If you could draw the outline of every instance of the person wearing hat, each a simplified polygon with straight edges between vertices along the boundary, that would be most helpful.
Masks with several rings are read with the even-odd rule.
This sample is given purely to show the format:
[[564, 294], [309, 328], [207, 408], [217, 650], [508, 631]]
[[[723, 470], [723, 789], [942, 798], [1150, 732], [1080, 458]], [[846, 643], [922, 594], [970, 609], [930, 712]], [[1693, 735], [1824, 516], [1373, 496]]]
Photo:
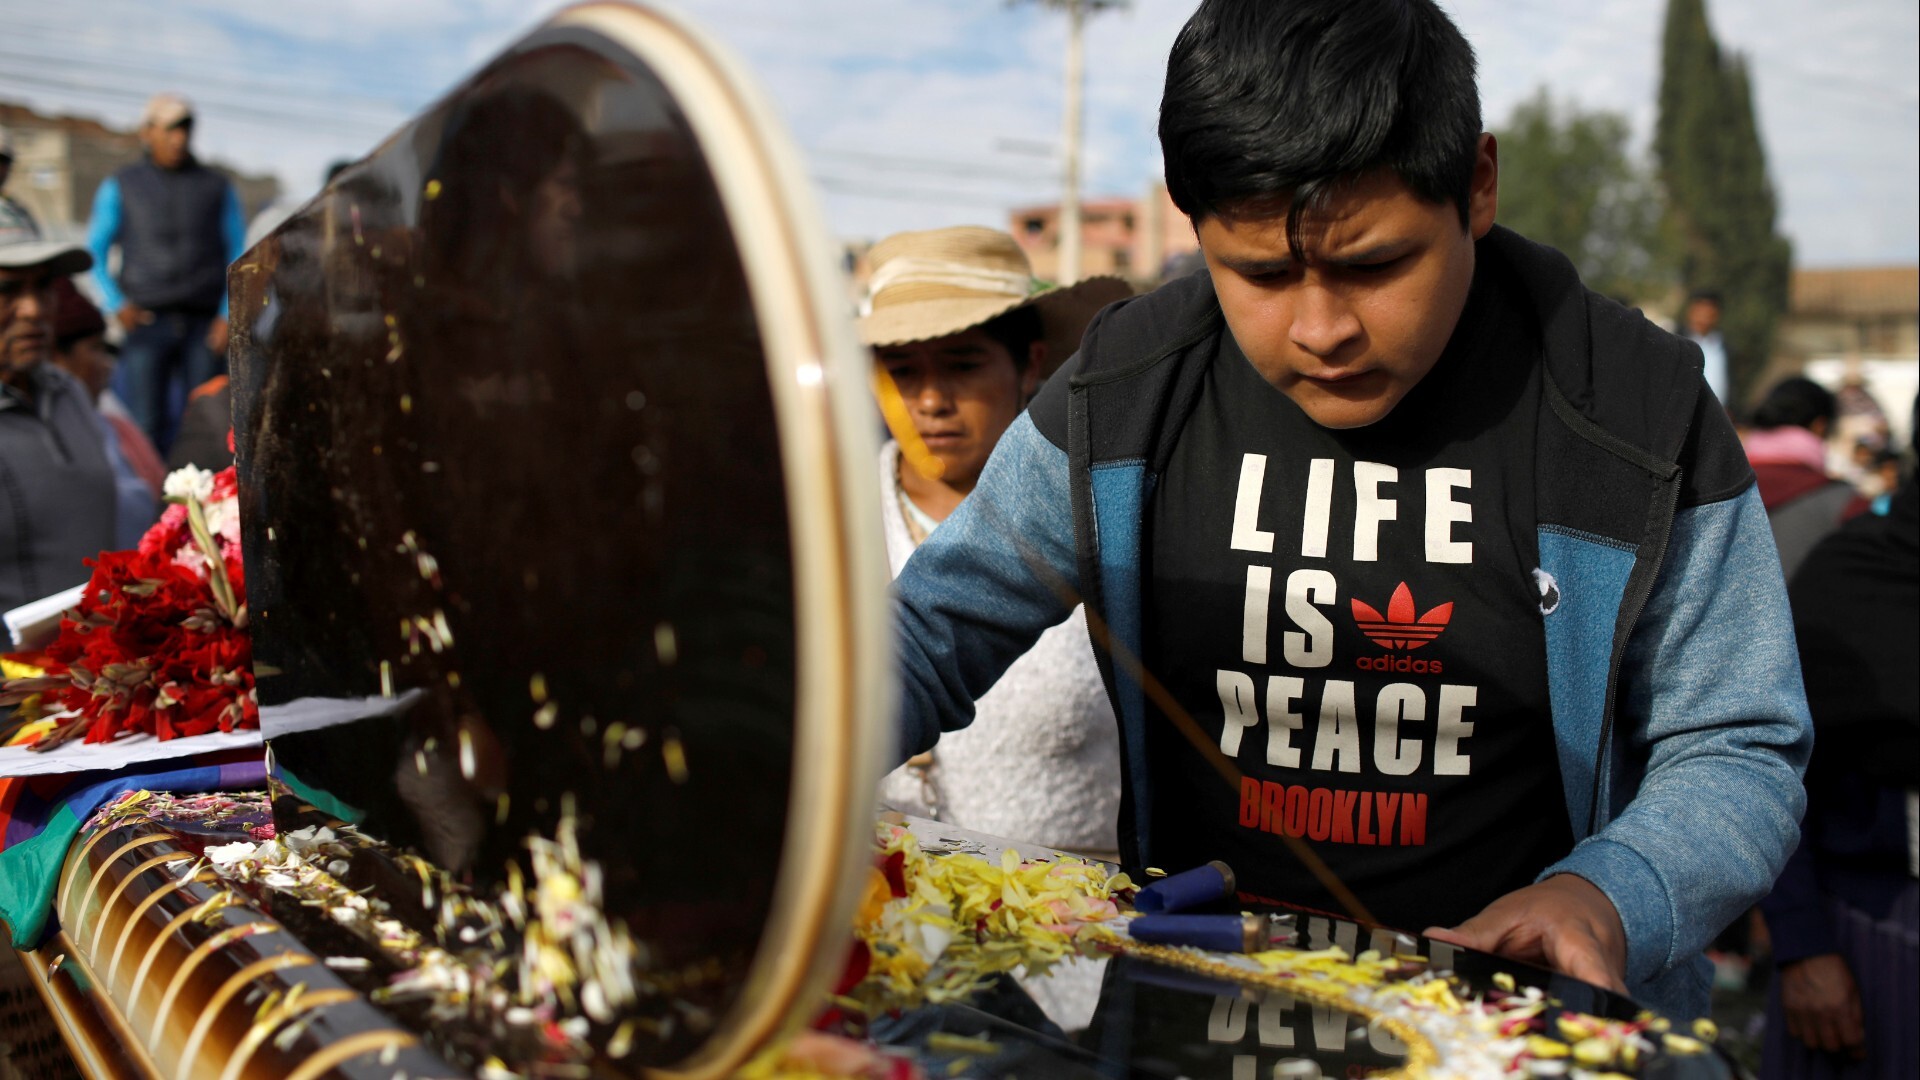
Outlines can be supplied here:
[[[1094, 278], [1066, 288], [1036, 281], [1024, 254], [1010, 235], [980, 226], [894, 234], [870, 251], [871, 274], [858, 327], [862, 339], [873, 351], [884, 404], [898, 394], [890, 419], [899, 438], [883, 447], [878, 478], [891, 572], [897, 576], [913, 552], [968, 495], [994, 447], [1048, 372], [1066, 359], [1094, 311], [1132, 291], [1118, 278]], [[1118, 850], [1119, 769], [1117, 729], [1090, 647], [1084, 612], [1047, 631], [977, 703], [975, 723], [883, 778], [881, 799], [899, 809], [997, 835], [1111, 858]]]
[[166, 473], [166, 465], [109, 387], [118, 362], [105, 340], [106, 323], [101, 312], [74, 284], [71, 278], [56, 279], [53, 363], [80, 382], [96, 409], [96, 421], [116, 478], [116, 550], [132, 549], [157, 517]]
[[[226, 267], [244, 251], [245, 222], [238, 194], [224, 176], [201, 165], [189, 149], [195, 114], [185, 98], [163, 92], [148, 101], [138, 133], [145, 150], [142, 160], [119, 170], [100, 185], [94, 203], [87, 241], [105, 305], [125, 332], [117, 380], [122, 399], [162, 453], [171, 443], [179, 421], [173, 402], [184, 399], [184, 391], [224, 372], [227, 337]], [[117, 277], [108, 270], [108, 253], [117, 245], [122, 257]]]
[[39, 239], [41, 235], [37, 222], [26, 207], [3, 191], [9, 179], [16, 152], [11, 136], [4, 128], [0, 128], [0, 241], [11, 239]]
[[58, 279], [87, 270], [92, 259], [83, 248], [60, 242], [0, 238], [0, 612], [83, 583], [90, 574], [83, 560], [115, 546], [116, 481], [87, 391], [79, 382], [50, 362], [54, 345]]

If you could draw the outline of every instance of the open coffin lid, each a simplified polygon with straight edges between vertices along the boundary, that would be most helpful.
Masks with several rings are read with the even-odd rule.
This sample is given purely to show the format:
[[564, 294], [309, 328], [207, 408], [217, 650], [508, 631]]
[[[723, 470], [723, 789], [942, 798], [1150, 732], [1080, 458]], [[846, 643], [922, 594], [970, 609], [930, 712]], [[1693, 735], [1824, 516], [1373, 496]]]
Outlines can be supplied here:
[[739, 70], [688, 26], [622, 3], [567, 8], [500, 55], [346, 172], [232, 269], [234, 411], [258, 685], [280, 830], [332, 819], [418, 852], [485, 891], [529, 866], [528, 837], [578, 846], [577, 884], [599, 884], [609, 922], [629, 938], [638, 994], [602, 1009], [589, 1037], [602, 1048], [624, 1024], [631, 1051], [595, 1069], [720, 1075], [819, 1005], [846, 955], [846, 931], [871, 829], [870, 793], [883, 761], [889, 688], [881, 534], [868, 488], [875, 439], [841, 279], [795, 156]]

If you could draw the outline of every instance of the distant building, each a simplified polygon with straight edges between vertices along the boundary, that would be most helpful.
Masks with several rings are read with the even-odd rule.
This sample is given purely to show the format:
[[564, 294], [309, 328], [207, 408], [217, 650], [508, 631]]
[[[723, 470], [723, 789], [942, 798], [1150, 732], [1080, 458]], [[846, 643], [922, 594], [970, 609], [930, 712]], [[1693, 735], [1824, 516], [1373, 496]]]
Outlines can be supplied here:
[[[1797, 269], [1791, 277], [1789, 310], [1778, 323], [1773, 360], [1755, 391], [1760, 392], [1787, 375], [1800, 373], [1835, 390], [1849, 382], [1861, 383], [1885, 412], [1893, 447], [1905, 447], [1913, 435], [1909, 427], [1916, 393], [1920, 391], [1920, 265]], [[1853, 433], [1846, 432], [1844, 416], [1840, 436], [1835, 440], [1834, 465], [1839, 472], [1849, 463]]]
[[[138, 160], [142, 152], [135, 133], [112, 129], [95, 120], [65, 115], [46, 116], [20, 104], [0, 102], [0, 127], [6, 128], [15, 142], [16, 156], [6, 192], [27, 206], [50, 236], [77, 237], [90, 215], [95, 194], [101, 182], [119, 168]], [[279, 195], [280, 183], [271, 176], [245, 174], [211, 160], [205, 163], [232, 179], [248, 217]]]
[[[1187, 220], [1172, 204], [1162, 183], [1154, 182], [1141, 199], [1114, 197], [1083, 200], [1082, 205], [1082, 273], [1086, 276], [1109, 274], [1125, 277], [1141, 288], [1157, 286], [1171, 259], [1196, 251], [1198, 246]], [[1008, 228], [1026, 252], [1037, 276], [1051, 281], [1059, 271], [1059, 207], [1058, 203], [1016, 209], [1010, 213]]]
[[1789, 311], [1778, 327], [1775, 352], [1800, 361], [1832, 356], [1855, 356], [1920, 360], [1920, 265], [1794, 270], [1791, 281]]

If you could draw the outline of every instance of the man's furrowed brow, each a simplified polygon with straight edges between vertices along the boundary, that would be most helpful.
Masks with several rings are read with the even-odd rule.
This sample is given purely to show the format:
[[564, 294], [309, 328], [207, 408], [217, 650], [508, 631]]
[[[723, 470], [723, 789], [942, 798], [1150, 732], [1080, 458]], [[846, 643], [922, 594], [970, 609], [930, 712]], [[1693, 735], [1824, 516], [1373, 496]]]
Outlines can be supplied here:
[[1269, 257], [1239, 258], [1231, 256], [1217, 256], [1219, 262], [1238, 275], [1245, 277], [1262, 277], [1283, 275], [1294, 267], [1294, 260], [1287, 256]]
[[1387, 262], [1406, 254], [1413, 245], [1408, 241], [1396, 239], [1372, 244], [1355, 250], [1341, 252], [1336, 255], [1325, 257], [1321, 260], [1331, 265], [1343, 267], [1362, 266]]

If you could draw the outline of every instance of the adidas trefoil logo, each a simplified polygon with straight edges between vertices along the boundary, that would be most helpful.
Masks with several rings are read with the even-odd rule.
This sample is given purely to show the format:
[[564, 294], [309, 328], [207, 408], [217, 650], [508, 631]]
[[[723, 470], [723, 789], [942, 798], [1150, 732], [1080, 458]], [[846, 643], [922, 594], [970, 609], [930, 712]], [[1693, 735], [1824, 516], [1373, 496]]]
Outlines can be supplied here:
[[1416, 617], [1415, 601], [1409, 587], [1403, 580], [1392, 594], [1384, 617], [1374, 607], [1356, 598], [1351, 600], [1352, 612], [1359, 629], [1373, 642], [1389, 650], [1408, 651], [1419, 648], [1437, 639], [1449, 623], [1454, 607], [1452, 602], [1443, 603]]

